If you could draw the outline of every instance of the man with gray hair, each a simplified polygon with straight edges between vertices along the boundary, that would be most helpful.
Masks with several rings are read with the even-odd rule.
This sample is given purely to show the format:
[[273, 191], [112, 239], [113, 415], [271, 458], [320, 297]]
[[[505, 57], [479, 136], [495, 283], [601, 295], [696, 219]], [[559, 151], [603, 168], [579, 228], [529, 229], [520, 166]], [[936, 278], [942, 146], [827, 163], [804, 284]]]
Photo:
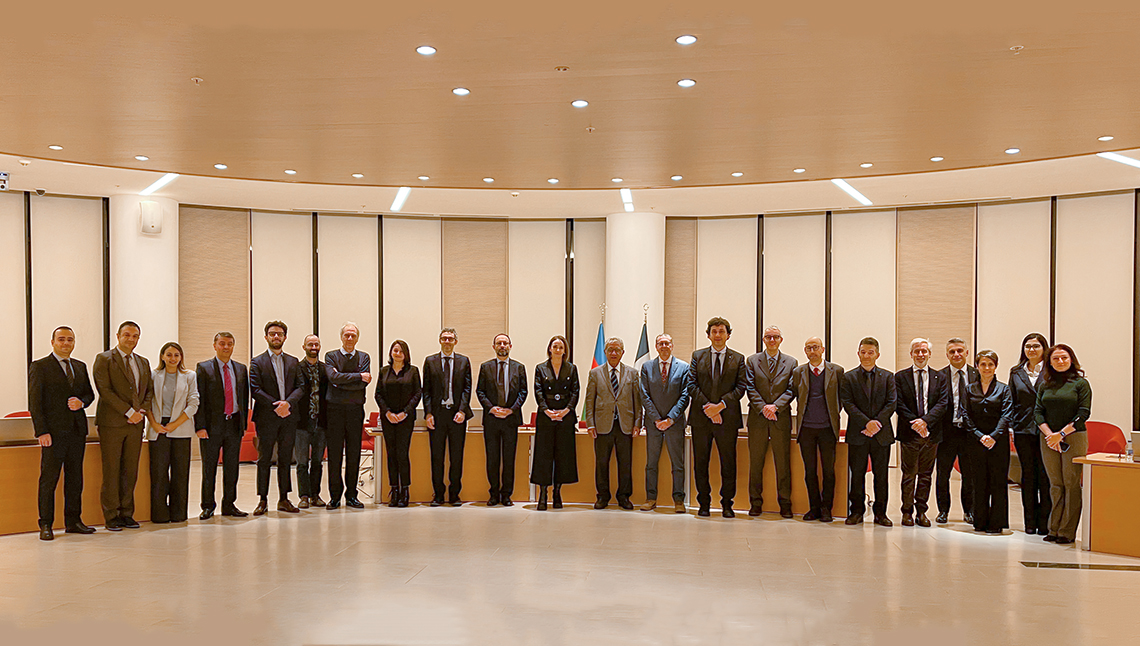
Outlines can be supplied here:
[[[469, 358], [454, 352], [458, 339], [455, 329], [448, 327], [441, 330], [439, 337], [441, 352], [427, 357], [424, 362], [423, 377], [423, 403], [426, 425], [429, 430], [433, 495], [430, 505], [436, 507], [444, 505], [444, 495], [448, 494], [447, 503], [454, 507], [461, 506], [462, 472], [467, 423], [472, 415], [470, 400], [472, 392], [472, 373]], [[449, 461], [448, 482], [445, 488], [444, 475], [445, 455]]]
[[917, 337], [910, 343], [910, 355], [914, 365], [895, 373], [898, 423], [897, 438], [901, 445], [902, 491], [902, 525], [928, 527], [932, 524], [926, 515], [939, 443], [942, 437], [942, 419], [946, 411], [947, 399], [946, 377], [942, 372], [931, 369], [928, 364], [931, 355], [929, 340]]
[[609, 476], [610, 457], [616, 448], [618, 467], [618, 485], [616, 496], [619, 506], [629, 511], [634, 508], [630, 500], [632, 493], [632, 436], [639, 434], [642, 423], [642, 398], [637, 372], [621, 362], [624, 351], [624, 342], [617, 337], [608, 339], [605, 344], [606, 363], [590, 371], [584, 406], [584, 413], [589, 434], [595, 441], [595, 477], [597, 496], [594, 509], [603, 509], [608, 505], [611, 495]]
[[[328, 475], [330, 499], [326, 508], [331, 511], [339, 507], [342, 494], [346, 505], [353, 508], [364, 508], [357, 495], [364, 416], [365, 391], [371, 380], [369, 355], [355, 348], [359, 339], [359, 329], [354, 323], [348, 322], [342, 326], [340, 333], [342, 347], [325, 354], [325, 368], [329, 385], [326, 404], [327, 427], [326, 432], [328, 455]], [[344, 466], [343, 478], [341, 471], [342, 457]]]
[[762, 513], [763, 495], [763, 474], [767, 452], [771, 446], [777, 477], [777, 493], [780, 515], [784, 518], [792, 518], [790, 449], [791, 445], [791, 418], [790, 403], [794, 395], [791, 384], [793, 372], [798, 365], [795, 359], [779, 350], [782, 340], [782, 332], [775, 325], [766, 327], [763, 333], [764, 351], [750, 356], [746, 362], [746, 392], [749, 402], [749, 412], [747, 420], [749, 454], [750, 458], [749, 479], [750, 516], [758, 516]]

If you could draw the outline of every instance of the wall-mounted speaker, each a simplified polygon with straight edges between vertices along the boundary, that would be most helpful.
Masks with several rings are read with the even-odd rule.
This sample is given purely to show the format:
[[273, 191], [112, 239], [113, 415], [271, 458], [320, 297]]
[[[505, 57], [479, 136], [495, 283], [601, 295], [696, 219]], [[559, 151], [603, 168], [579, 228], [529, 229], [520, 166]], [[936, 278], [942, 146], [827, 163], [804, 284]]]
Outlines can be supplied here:
[[153, 201], [142, 201], [140, 204], [140, 232], [144, 234], [156, 235], [161, 233], [162, 229], [163, 214], [161, 205]]

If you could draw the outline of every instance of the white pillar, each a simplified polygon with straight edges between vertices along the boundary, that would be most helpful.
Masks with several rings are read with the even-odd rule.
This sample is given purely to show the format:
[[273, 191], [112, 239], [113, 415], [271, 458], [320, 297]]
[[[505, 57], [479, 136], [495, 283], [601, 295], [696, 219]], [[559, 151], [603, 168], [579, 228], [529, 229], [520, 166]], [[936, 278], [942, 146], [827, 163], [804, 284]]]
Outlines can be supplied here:
[[653, 345], [653, 338], [663, 331], [665, 248], [665, 216], [658, 213], [622, 213], [607, 215], [606, 239], [606, 310], [605, 329], [607, 337], [621, 337], [625, 343], [626, 353], [623, 360], [631, 365], [635, 362], [642, 327], [645, 316], [644, 306], [648, 304], [648, 332], [650, 357], [657, 355]]
[[[178, 296], [179, 286], [178, 203], [170, 199], [151, 196], [119, 195], [110, 197], [110, 301], [112, 344], [114, 346], [114, 333], [122, 321], [133, 320], [141, 326], [141, 337], [137, 351], [150, 361], [152, 368], [159, 364], [158, 350], [168, 341], [178, 341]], [[143, 233], [141, 229], [141, 203], [146, 201], [158, 203], [161, 214], [161, 233]]]

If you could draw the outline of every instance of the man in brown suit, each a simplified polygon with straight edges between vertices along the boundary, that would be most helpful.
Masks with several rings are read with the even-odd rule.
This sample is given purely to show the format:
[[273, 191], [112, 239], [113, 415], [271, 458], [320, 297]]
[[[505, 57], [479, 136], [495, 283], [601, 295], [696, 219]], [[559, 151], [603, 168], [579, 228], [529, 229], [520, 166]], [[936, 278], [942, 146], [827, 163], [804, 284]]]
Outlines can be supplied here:
[[[797, 367], [792, 374], [792, 389], [798, 401], [799, 425], [797, 439], [805, 469], [805, 481], [811, 508], [802, 518], [806, 521], [833, 522], [832, 511], [836, 483], [835, 464], [836, 448], [840, 433], [840, 411], [839, 386], [845, 370], [839, 365], [824, 360], [825, 347], [820, 337], [810, 337], [805, 343], [805, 354], [809, 361]], [[820, 471], [822, 471], [822, 489], [820, 481]]]
[[146, 359], [133, 353], [140, 336], [140, 328], [135, 322], [125, 321], [119, 327], [117, 333], [117, 347], [96, 356], [93, 368], [94, 379], [99, 398], [96, 413], [96, 425], [100, 441], [103, 475], [101, 502], [108, 531], [120, 531], [124, 528], [138, 528], [139, 524], [133, 519], [134, 497], [144, 426], [144, 411], [150, 409], [154, 394], [150, 367]]

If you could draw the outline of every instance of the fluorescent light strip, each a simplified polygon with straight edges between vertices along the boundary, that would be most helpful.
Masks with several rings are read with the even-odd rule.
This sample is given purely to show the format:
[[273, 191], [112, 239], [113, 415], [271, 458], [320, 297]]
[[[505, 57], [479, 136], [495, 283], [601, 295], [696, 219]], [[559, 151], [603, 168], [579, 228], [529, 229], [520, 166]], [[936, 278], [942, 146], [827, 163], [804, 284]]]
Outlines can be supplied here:
[[869, 206], [873, 205], [872, 201], [867, 198], [843, 179], [832, 179], [831, 182], [840, 188], [864, 206]]
[[1103, 158], [1123, 164], [1138, 168], [1140, 168], [1140, 160], [1139, 160], [1112, 152], [1102, 152], [1097, 154], [1097, 156]]
[[180, 174], [174, 173], [167, 173], [138, 194], [142, 196], [147, 196], [152, 194], [178, 178]]
[[398, 190], [396, 195], [391, 205], [390, 210], [394, 212], [399, 212], [403, 207], [410, 192], [410, 187], [402, 186]]
[[633, 212], [634, 209], [631, 190], [628, 188], [620, 188], [619, 192], [626, 212]]

